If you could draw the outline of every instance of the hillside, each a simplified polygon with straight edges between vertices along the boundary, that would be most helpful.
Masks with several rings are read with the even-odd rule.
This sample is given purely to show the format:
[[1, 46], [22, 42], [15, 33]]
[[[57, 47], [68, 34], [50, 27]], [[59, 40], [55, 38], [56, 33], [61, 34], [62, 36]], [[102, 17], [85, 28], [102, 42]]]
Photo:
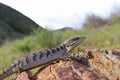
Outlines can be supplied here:
[[42, 29], [40, 26], [29, 18], [24, 15], [18, 11], [4, 4], [0, 3], [0, 43], [2, 43], [2, 41], [7, 40], [11, 40], [15, 38], [17, 38], [24, 37], [22, 36], [32, 33], [30, 32], [34, 30], [32, 29], [37, 29], [38, 27]]
[[60, 29], [55, 30], [53, 31], [62, 32], [63, 32], [71, 30], [71, 31], [75, 29], [69, 27], [65, 27]]

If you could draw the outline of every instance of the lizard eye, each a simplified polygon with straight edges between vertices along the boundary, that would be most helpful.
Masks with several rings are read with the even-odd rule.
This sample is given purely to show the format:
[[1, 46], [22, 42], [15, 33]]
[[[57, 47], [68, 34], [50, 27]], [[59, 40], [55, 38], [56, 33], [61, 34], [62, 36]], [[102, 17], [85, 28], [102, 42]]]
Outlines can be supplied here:
[[66, 46], [69, 47], [69, 45]]

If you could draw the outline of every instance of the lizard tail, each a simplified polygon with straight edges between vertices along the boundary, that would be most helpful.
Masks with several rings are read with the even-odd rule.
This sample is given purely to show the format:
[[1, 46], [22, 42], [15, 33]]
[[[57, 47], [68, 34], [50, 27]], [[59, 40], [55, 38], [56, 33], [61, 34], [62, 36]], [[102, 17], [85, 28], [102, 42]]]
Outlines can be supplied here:
[[12, 70], [13, 68], [13, 66], [10, 67], [0, 73], [0, 80], [2, 80], [7, 77], [13, 74], [14, 73], [16, 73]]

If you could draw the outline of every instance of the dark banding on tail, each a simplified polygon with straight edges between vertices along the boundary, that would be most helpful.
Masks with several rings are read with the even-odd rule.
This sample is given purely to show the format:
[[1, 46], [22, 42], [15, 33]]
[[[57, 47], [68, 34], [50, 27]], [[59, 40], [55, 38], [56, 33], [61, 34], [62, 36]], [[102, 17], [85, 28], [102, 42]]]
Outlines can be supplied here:
[[12, 75], [14, 72], [12, 71], [12, 67], [10, 67], [0, 73], [0, 80], [2, 80], [8, 76]]
[[0, 73], [0, 80], [2, 80], [7, 77], [13, 74], [14, 73], [15, 73], [19, 72], [19, 68], [18, 63], [20, 61], [18, 61], [11, 66], [5, 70]]

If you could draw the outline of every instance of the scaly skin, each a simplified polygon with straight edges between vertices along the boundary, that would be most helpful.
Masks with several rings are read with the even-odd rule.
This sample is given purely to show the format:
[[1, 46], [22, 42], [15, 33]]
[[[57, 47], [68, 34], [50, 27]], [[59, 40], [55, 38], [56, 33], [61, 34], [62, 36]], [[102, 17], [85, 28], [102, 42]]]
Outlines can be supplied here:
[[72, 38], [66, 41], [61, 45], [57, 47], [50, 49], [41, 51], [37, 53], [32, 53], [34, 54], [25, 57], [21, 59], [14, 63], [15, 64], [11, 66], [7, 69], [1, 73], [0, 74], [0, 80], [1, 80], [13, 74], [14, 73], [19, 73], [25, 71], [30, 70], [39, 66], [41, 66], [45, 64], [47, 64], [54, 61], [64, 59], [69, 57], [68, 53], [72, 51], [76, 46], [85, 40], [85, 37], [75, 37], [73, 38]]

